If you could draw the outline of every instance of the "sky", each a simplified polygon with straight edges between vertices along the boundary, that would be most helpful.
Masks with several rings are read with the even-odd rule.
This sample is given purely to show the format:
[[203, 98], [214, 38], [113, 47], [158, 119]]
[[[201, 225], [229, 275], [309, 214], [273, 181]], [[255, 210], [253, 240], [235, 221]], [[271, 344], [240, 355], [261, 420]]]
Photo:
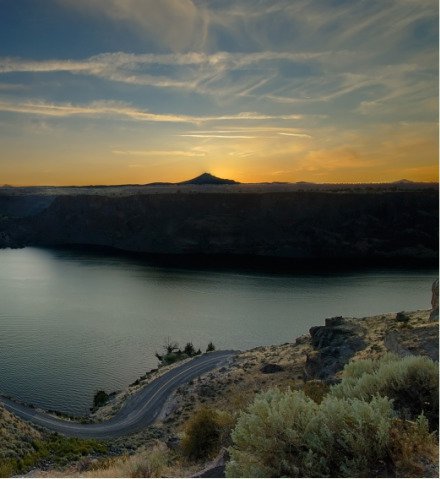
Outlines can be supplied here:
[[156, 181], [181, 181], [205, 172], [244, 182], [300, 181], [327, 182], [384, 182], [405, 179], [416, 181], [438, 181], [438, 4], [436, 0], [0, 0], [0, 184], [21, 185], [73, 185], [146, 183]]

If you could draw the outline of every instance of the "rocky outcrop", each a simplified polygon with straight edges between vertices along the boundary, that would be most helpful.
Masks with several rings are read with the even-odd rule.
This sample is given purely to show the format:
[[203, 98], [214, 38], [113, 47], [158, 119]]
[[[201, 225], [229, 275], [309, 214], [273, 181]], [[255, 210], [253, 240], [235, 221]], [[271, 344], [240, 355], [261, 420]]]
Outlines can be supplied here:
[[384, 338], [384, 344], [388, 350], [400, 356], [417, 355], [423, 355], [429, 357], [434, 361], [438, 361], [439, 355], [438, 332], [438, 325], [427, 324], [426, 325], [414, 326], [409, 328], [397, 329], [392, 329], [386, 332]]
[[261, 372], [264, 374], [271, 374], [283, 371], [284, 369], [283, 367], [277, 364], [267, 363], [268, 364], [264, 364], [260, 369], [260, 373]]
[[365, 331], [359, 321], [338, 317], [325, 319], [325, 326], [318, 326], [310, 328], [311, 344], [315, 350], [308, 354], [305, 366], [305, 376], [307, 380], [313, 379], [328, 380], [334, 377], [336, 373], [342, 370], [344, 366], [354, 355], [358, 351], [365, 348], [366, 344], [364, 339], [365, 335]]
[[430, 316], [431, 321], [439, 321], [439, 281], [438, 279], [433, 283], [432, 288], [432, 297], [431, 304], [432, 308]]
[[384, 344], [388, 351], [389, 351], [403, 357], [411, 355], [411, 351], [405, 347], [404, 347], [400, 332], [396, 330], [391, 330], [385, 334], [384, 340]]
[[285, 193], [194, 193], [135, 194], [130, 196], [76, 195], [51, 196], [40, 201], [22, 196], [16, 197], [11, 204], [3, 194], [0, 204], [0, 247], [34, 245], [93, 245], [117, 248], [128, 251], [167, 255], [232, 256], [252, 257], [289, 258], [301, 260], [332, 260], [340, 264], [339, 260], [373, 262], [393, 261], [401, 264], [404, 259], [435, 262], [438, 257], [438, 190], [428, 189], [423, 191], [404, 191], [392, 192], [370, 191], [318, 192], [300, 191]]
[[[317, 379], [332, 382], [336, 380], [335, 376], [356, 354], [357, 358], [375, 355], [380, 356], [388, 351], [403, 357], [411, 355], [424, 355], [438, 362], [439, 354], [439, 329], [437, 324], [433, 323], [433, 317], [436, 313], [438, 322], [438, 279], [433, 284], [432, 289], [433, 295], [431, 303], [433, 309], [409, 312], [404, 311], [360, 319], [337, 317], [325, 319], [325, 326], [311, 327], [310, 332], [310, 343], [313, 349], [307, 353], [304, 371], [305, 380]], [[297, 339], [297, 345], [307, 341], [307, 336]]]

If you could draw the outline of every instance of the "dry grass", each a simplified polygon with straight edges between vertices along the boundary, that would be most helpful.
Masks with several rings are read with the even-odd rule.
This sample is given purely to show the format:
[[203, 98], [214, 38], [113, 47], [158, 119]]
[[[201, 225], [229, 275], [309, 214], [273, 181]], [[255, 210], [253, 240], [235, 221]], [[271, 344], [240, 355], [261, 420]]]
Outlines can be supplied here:
[[0, 406], [0, 466], [7, 461], [5, 459], [18, 459], [31, 452], [33, 452], [32, 441], [41, 438], [41, 434], [27, 423], [19, 419]]
[[98, 463], [89, 471], [76, 477], [92, 477], [96, 478], [107, 477], [184, 477], [188, 474], [192, 474], [196, 472], [198, 466], [190, 466], [181, 459], [163, 443], [159, 441], [149, 449], [144, 449], [131, 456], [124, 456], [108, 460]]
[[391, 457], [395, 466], [396, 477], [438, 477], [439, 473], [439, 447], [438, 440], [434, 434], [429, 434], [428, 428], [415, 421], [410, 421], [396, 420], [391, 430], [390, 434], [392, 438]]

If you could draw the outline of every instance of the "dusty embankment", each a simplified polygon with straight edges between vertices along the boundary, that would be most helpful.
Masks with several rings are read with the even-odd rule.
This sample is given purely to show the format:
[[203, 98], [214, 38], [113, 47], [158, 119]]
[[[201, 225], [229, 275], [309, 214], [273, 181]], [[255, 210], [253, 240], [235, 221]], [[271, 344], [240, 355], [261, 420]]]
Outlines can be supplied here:
[[14, 195], [0, 191], [0, 247], [17, 247], [33, 245], [91, 245], [116, 248], [127, 251], [166, 255], [238, 257], [259, 258], [286, 258], [309, 261], [334, 260], [344, 259], [351, 262], [410, 262], [432, 264], [438, 257], [438, 190], [434, 187], [415, 190], [398, 190], [354, 188], [331, 191], [300, 191], [278, 192], [263, 189], [259, 192], [243, 190], [239, 193], [230, 186], [228, 192], [217, 190], [208, 192], [202, 187], [183, 193], [149, 193], [147, 189], [137, 194], [113, 196], [100, 194], [26, 195]]

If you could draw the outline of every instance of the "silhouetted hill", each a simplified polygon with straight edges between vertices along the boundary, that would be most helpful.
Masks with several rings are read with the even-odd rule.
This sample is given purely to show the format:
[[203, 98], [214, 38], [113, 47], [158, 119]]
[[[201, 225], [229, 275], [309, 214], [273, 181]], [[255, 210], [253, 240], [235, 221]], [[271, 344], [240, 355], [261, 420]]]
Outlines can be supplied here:
[[223, 185], [238, 184], [240, 183], [234, 180], [220, 178], [210, 174], [211, 173], [204, 173], [199, 176], [195, 178], [185, 181], [177, 183], [179, 185]]
[[412, 184], [415, 182], [405, 179], [400, 179], [402, 180], [395, 181], [394, 184]]
[[175, 183], [169, 182], [157, 182], [149, 183], [144, 186], [168, 186], [191, 185], [230, 185], [241, 184], [234, 180], [220, 178], [213, 175], [209, 173], [204, 173], [192, 179], [180, 182]]

